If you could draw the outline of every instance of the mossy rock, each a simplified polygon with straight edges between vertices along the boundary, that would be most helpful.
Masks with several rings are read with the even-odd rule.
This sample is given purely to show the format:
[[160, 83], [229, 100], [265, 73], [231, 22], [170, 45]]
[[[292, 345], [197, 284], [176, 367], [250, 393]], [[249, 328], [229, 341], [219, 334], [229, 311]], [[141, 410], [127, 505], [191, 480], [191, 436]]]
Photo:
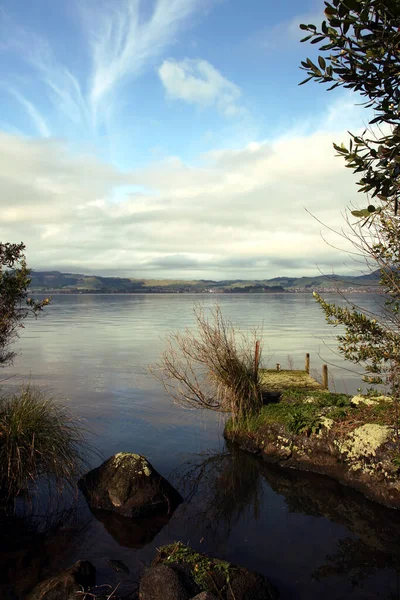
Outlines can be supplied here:
[[[161, 547], [150, 570], [161, 565], [171, 567], [189, 592], [194, 596], [193, 592], [195, 588], [196, 593], [207, 592], [211, 593], [222, 600], [272, 600], [278, 597], [276, 590], [263, 576], [239, 566], [199, 553], [180, 542]], [[143, 596], [141, 583], [140, 600], [158, 600], [158, 598], [150, 596], [147, 592]], [[162, 600], [176, 600], [165, 595]], [[146, 588], [148, 583], [147, 579]]]
[[132, 518], [145, 516], [157, 512], [170, 513], [182, 500], [180, 494], [158, 473], [144, 456], [130, 453], [118, 453], [107, 460], [101, 465], [88, 473], [79, 481], [79, 485], [86, 498], [89, 505], [92, 510], [110, 511], [126, 517]]

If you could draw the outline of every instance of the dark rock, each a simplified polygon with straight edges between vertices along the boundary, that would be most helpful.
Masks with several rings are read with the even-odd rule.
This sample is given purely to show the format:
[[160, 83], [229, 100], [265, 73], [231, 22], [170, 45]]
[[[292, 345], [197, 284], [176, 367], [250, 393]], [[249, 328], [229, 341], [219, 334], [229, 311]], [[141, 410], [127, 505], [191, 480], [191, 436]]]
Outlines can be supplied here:
[[79, 561], [56, 576], [48, 579], [36, 586], [29, 596], [29, 600], [76, 600], [76, 594], [80, 591], [89, 589], [95, 585], [96, 569], [89, 561]]
[[140, 583], [139, 600], [189, 600], [192, 596], [181, 581], [178, 573], [171, 567], [161, 564], [148, 569], [144, 574]]
[[[213, 600], [215, 596], [220, 600], [275, 600], [279, 596], [274, 587], [261, 575], [236, 565], [198, 553], [189, 547], [181, 543], [174, 543], [160, 548], [151, 568], [148, 573], [162, 566], [167, 567], [174, 572], [178, 580], [183, 583], [185, 591], [191, 591], [189, 598], [200, 600]], [[158, 598], [165, 600], [176, 600], [173, 596], [140, 596], [140, 600], [158, 600]], [[197, 586], [197, 597], [194, 591]], [[202, 596], [201, 592], [209, 595]], [[142, 591], [142, 582], [140, 588]]]
[[143, 456], [129, 453], [120, 453], [111, 457], [97, 468], [91, 471], [80, 480], [79, 484], [88, 502], [91, 509], [111, 511], [126, 517], [138, 517], [156, 512], [170, 513], [183, 500], [179, 494], [152, 466]]
[[272, 600], [278, 597], [275, 588], [263, 577], [257, 573], [248, 570], [243, 568], [238, 568], [238, 570], [232, 573], [226, 596], [227, 600]]

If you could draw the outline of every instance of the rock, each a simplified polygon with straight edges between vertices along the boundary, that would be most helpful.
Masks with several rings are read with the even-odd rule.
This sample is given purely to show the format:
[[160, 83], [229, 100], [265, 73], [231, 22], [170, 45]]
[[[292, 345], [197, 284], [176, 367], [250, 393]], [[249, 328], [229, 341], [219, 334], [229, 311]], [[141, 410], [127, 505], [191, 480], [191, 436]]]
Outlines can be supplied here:
[[[219, 600], [275, 600], [278, 596], [274, 587], [261, 575], [236, 565], [198, 553], [189, 547], [181, 543], [175, 543], [159, 549], [157, 556], [153, 563], [154, 566], [149, 569], [148, 574], [154, 569], [158, 569], [160, 565], [173, 571], [185, 590], [191, 592], [187, 598], [199, 600], [214, 600], [215, 596]], [[140, 595], [140, 600], [178, 600], [173, 596], [165, 594], [162, 596]], [[192, 591], [197, 588], [197, 595]], [[142, 591], [142, 581], [139, 589]]]
[[79, 485], [85, 496], [91, 509], [110, 511], [126, 517], [137, 517], [159, 512], [170, 513], [183, 500], [179, 494], [152, 466], [145, 457], [137, 454], [125, 453], [120, 453], [111, 457], [98, 467], [88, 473], [79, 481]]
[[239, 568], [231, 575], [230, 582], [226, 596], [227, 600], [272, 600], [278, 597], [276, 591], [273, 587], [265, 578], [258, 574], [243, 568]]
[[140, 583], [139, 600], [189, 600], [192, 596], [181, 581], [178, 573], [171, 567], [161, 564], [147, 569], [142, 577]]
[[48, 579], [37, 585], [28, 597], [29, 600], [76, 600], [78, 591], [86, 591], [95, 585], [96, 569], [89, 561], [79, 561], [56, 576]]

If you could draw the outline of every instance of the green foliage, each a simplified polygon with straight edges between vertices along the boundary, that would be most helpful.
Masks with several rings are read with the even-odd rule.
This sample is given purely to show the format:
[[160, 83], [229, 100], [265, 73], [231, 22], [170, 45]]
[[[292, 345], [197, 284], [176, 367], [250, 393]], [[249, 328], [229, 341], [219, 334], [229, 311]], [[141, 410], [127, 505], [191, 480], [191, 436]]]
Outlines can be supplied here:
[[[400, 221], [398, 214], [398, 199], [400, 183], [400, 4], [397, 0], [332, 0], [332, 4], [325, 2], [325, 18], [319, 29], [314, 25], [300, 25], [309, 34], [303, 41], [309, 40], [312, 44], [322, 43], [317, 66], [309, 59], [301, 63], [308, 76], [307, 81], [312, 79], [319, 83], [331, 83], [331, 90], [341, 85], [366, 97], [365, 107], [374, 110], [374, 118], [369, 121], [370, 128], [361, 135], [350, 134], [349, 146], [334, 144], [337, 153], [345, 159], [346, 166], [360, 174], [359, 191], [375, 198], [373, 205], [369, 199], [366, 208], [352, 211], [352, 215], [360, 220], [356, 226], [351, 226], [351, 240], [357, 253], [363, 254], [371, 265], [371, 259], [378, 267], [380, 274], [380, 285], [385, 295], [385, 313], [375, 317], [352, 305], [341, 307], [326, 302], [316, 293], [316, 299], [324, 311], [329, 324], [345, 326], [345, 333], [338, 336], [339, 349], [345, 358], [365, 368], [365, 380], [375, 384], [388, 384], [391, 388], [393, 397], [397, 398], [400, 393]], [[368, 223], [368, 231], [362, 229]]]
[[230, 574], [233, 570], [229, 562], [213, 559], [203, 554], [198, 553], [188, 546], [180, 542], [176, 543], [160, 548], [159, 553], [160, 560], [165, 564], [172, 564], [176, 563], [186, 565], [190, 568], [193, 577], [198, 586], [204, 591], [221, 591], [216, 585], [214, 578], [216, 573], [222, 574], [226, 585], [230, 579]]
[[292, 388], [292, 389], [285, 390], [281, 397], [281, 402], [299, 402], [310, 401], [315, 405], [320, 407], [335, 406], [350, 406], [351, 402], [351, 396], [347, 395], [348, 394], [334, 393], [323, 390], [312, 390]]
[[32, 485], [41, 480], [45, 480], [50, 487], [54, 484], [59, 491], [64, 484], [73, 486], [85, 463], [85, 457], [88, 447], [84, 440], [84, 431], [78, 418], [74, 417], [66, 408], [59, 405], [39, 391], [28, 386], [22, 389], [20, 393], [9, 397], [0, 398], [0, 494], [4, 497], [13, 498], [23, 491], [32, 491]]
[[12, 361], [16, 353], [9, 350], [9, 346], [18, 335], [18, 331], [23, 325], [23, 320], [30, 314], [37, 315], [49, 302], [49, 298], [38, 302], [28, 296], [28, 287], [30, 283], [29, 270], [26, 265], [24, 253], [25, 244], [0, 243], [0, 366]]
[[[357, 92], [366, 98], [365, 107], [374, 109], [374, 117], [369, 124], [391, 125], [390, 134], [381, 129], [373, 135], [366, 131], [361, 135], [351, 135], [348, 147], [343, 144], [334, 146], [339, 155], [345, 158], [346, 166], [362, 176], [358, 183], [360, 192], [369, 192], [372, 197], [376, 196], [386, 205], [390, 205], [397, 215], [400, 168], [400, 128], [399, 124], [400, 92], [399, 50], [400, 38], [400, 3], [396, 0], [332, 0], [332, 4], [325, 2], [325, 19], [319, 28], [311, 24], [302, 24], [299, 28], [310, 33], [301, 41], [308, 41], [312, 44], [321, 44], [320, 51], [325, 54], [319, 56], [316, 64], [308, 58], [301, 63], [301, 68], [306, 71], [308, 76], [301, 84], [314, 80], [319, 83], [330, 84], [329, 91], [341, 86]], [[354, 216], [369, 220], [381, 211], [370, 203], [366, 209], [353, 212]]]
[[320, 429], [321, 415], [321, 408], [313, 403], [298, 403], [281, 402], [277, 403], [272, 403], [264, 406], [259, 414], [236, 420], [227, 421], [226, 430], [237, 433], [244, 432], [257, 432], [265, 426], [273, 424], [281, 424], [288, 432], [296, 434], [308, 434], [315, 433]]
[[288, 431], [297, 435], [316, 433], [319, 431], [321, 424], [320, 416], [315, 411], [310, 409], [307, 405], [295, 405], [293, 409], [288, 417], [287, 426]]

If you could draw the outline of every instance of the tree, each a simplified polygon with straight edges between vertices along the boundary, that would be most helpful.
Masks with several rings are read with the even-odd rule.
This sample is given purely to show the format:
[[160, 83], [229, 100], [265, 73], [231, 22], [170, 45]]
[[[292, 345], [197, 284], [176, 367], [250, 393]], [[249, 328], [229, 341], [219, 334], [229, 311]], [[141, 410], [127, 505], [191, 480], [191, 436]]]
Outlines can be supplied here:
[[10, 243], [0, 243], [0, 365], [10, 364], [16, 353], [10, 350], [10, 345], [14, 341], [23, 325], [23, 321], [29, 314], [36, 315], [49, 303], [49, 298], [37, 301], [29, 297], [28, 292], [30, 270], [27, 267], [24, 253], [25, 247], [23, 243], [16, 244]]
[[343, 307], [328, 303], [316, 293], [316, 298], [323, 309], [329, 324], [345, 326], [345, 334], [338, 336], [339, 350], [348, 360], [365, 365], [366, 381], [389, 384], [395, 396], [399, 395], [400, 365], [400, 219], [399, 214], [400, 154], [400, 3], [396, 0], [332, 0], [332, 4], [325, 2], [325, 19], [319, 29], [311, 24], [299, 26], [310, 34], [301, 41], [309, 41], [313, 44], [323, 43], [316, 64], [308, 58], [300, 64], [309, 76], [301, 84], [314, 80], [319, 83], [330, 83], [329, 91], [342, 86], [360, 94], [365, 98], [365, 108], [373, 109], [374, 114], [362, 136], [350, 133], [349, 146], [333, 144], [336, 150], [345, 160], [346, 166], [362, 176], [357, 183], [361, 192], [375, 200], [368, 200], [366, 208], [351, 211], [351, 215], [359, 220], [351, 225], [349, 236], [356, 249], [379, 269], [381, 289], [385, 299], [385, 309], [381, 315], [369, 315], [351, 303]]
[[[348, 147], [335, 145], [335, 149], [345, 158], [346, 166], [363, 175], [358, 183], [360, 192], [369, 192], [372, 198], [377, 197], [385, 208], [390, 206], [397, 216], [400, 175], [400, 72], [399, 67], [400, 31], [400, 3], [396, 0], [332, 0], [332, 4], [325, 2], [325, 19], [318, 30], [313, 24], [302, 24], [299, 28], [310, 33], [301, 41], [313, 44], [323, 43], [319, 50], [325, 54], [318, 56], [317, 65], [308, 58], [301, 63], [301, 68], [306, 71], [308, 76], [300, 85], [313, 79], [319, 83], [330, 84], [329, 91], [341, 86], [357, 92], [366, 98], [364, 105], [375, 113], [369, 124], [383, 125], [384, 129], [374, 129], [373, 136], [368, 129], [361, 135], [351, 135]], [[354, 216], [369, 218], [376, 212], [376, 207], [371, 204]]]

